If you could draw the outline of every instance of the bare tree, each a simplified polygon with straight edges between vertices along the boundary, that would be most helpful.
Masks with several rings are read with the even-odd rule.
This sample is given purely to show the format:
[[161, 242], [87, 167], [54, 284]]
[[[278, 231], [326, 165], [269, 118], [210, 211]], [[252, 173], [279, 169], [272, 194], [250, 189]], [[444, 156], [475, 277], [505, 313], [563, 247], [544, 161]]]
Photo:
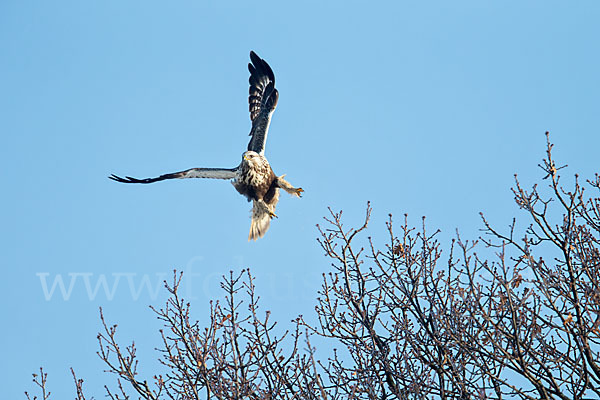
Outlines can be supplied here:
[[[116, 338], [116, 326], [109, 326], [101, 313], [104, 330], [99, 336], [100, 356], [117, 379], [115, 389], [105, 388], [110, 399], [129, 399], [132, 393], [143, 399], [569, 399], [600, 399], [600, 196], [600, 176], [581, 184], [577, 175], [570, 191], [562, 187], [549, 140], [546, 157], [540, 166], [546, 175], [547, 189], [524, 190], [517, 179], [513, 190], [516, 203], [527, 215], [527, 226], [520, 235], [514, 219], [506, 234], [496, 229], [483, 217], [484, 237], [470, 242], [457, 235], [444, 255], [437, 239], [438, 231], [427, 231], [424, 218], [420, 228], [410, 227], [407, 216], [396, 230], [391, 215], [387, 223], [385, 244], [379, 245], [367, 235], [371, 209], [368, 205], [363, 224], [356, 228], [345, 228], [341, 212], [329, 212], [318, 240], [332, 266], [324, 276], [316, 308], [316, 324], [299, 316], [288, 331], [280, 331], [267, 312], [260, 312], [252, 275], [247, 271], [223, 277], [224, 302], [210, 303], [210, 323], [204, 327], [190, 320], [190, 306], [177, 293], [182, 276], [176, 273], [172, 283], [166, 286], [171, 295], [163, 308], [153, 310], [164, 325], [160, 361], [165, 372], [146, 379], [139, 377], [135, 345], [122, 348]], [[42, 399], [47, 400], [44, 371], [34, 382], [42, 389]], [[317, 354], [311, 342], [316, 336], [324, 344]], [[82, 382], [75, 377], [78, 399], [83, 399]], [[595, 192], [596, 196], [588, 196], [586, 190]]]
[[249, 271], [243, 271], [237, 275], [231, 274], [223, 280], [221, 285], [226, 294], [224, 303], [216, 302], [210, 304], [210, 324], [205, 328], [190, 320], [190, 305], [181, 298], [178, 291], [182, 275], [176, 273], [172, 284], [166, 286], [171, 295], [163, 308], [153, 310], [164, 324], [160, 362], [165, 367], [166, 375], [153, 375], [151, 383], [138, 377], [136, 351], [134, 343], [123, 351], [117, 343], [115, 326], [108, 326], [101, 313], [104, 330], [98, 337], [100, 348], [99, 354], [111, 371], [117, 375], [117, 392], [106, 387], [107, 395], [113, 399], [128, 398], [128, 394], [122, 382], [126, 382], [143, 399], [190, 399], [213, 398], [218, 399], [315, 398], [321, 384], [314, 373], [315, 365], [312, 352], [299, 352], [299, 342], [302, 337], [298, 320], [291, 332], [287, 330], [279, 336], [275, 335], [276, 322], [271, 322], [269, 310], [260, 314], [253, 278]]
[[[549, 182], [549, 194], [545, 198], [535, 185], [531, 191], [524, 190], [518, 180], [514, 189], [515, 201], [528, 215], [530, 224], [522, 236], [515, 235], [515, 220], [506, 235], [496, 230], [483, 218], [486, 236], [481, 240], [488, 249], [498, 249], [491, 258], [482, 258], [475, 252], [478, 242], [463, 241], [458, 235], [444, 261], [435, 232], [428, 234], [424, 222], [419, 232], [409, 226], [405, 217], [399, 233], [394, 232], [391, 215], [387, 224], [388, 242], [383, 248], [376, 247], [370, 239], [364, 246], [357, 243], [357, 238], [367, 227], [370, 211], [368, 207], [364, 225], [357, 229], [344, 229], [340, 213], [331, 213], [326, 229], [321, 229], [320, 244], [333, 262], [333, 271], [325, 276], [317, 310], [319, 326], [304, 325], [313, 332], [343, 343], [352, 362], [336, 355], [326, 369], [329, 379], [352, 394], [361, 393], [363, 398], [465, 398], [581, 399], [600, 397], [600, 258], [598, 242], [600, 234], [600, 197], [585, 197], [585, 190], [576, 177], [570, 192], [560, 186], [559, 170], [552, 156], [552, 146], [548, 140], [546, 158], [541, 166]], [[600, 179], [597, 175], [588, 185], [593, 190], [600, 190]]]
[[[41, 397], [38, 398], [41, 400], [46, 400], [50, 399], [51, 393], [46, 387], [47, 383], [47, 373], [44, 372], [43, 368], [39, 368], [39, 373], [33, 373], [32, 375], [34, 384], [38, 388]], [[76, 391], [76, 400], [86, 400], [83, 389], [83, 380], [78, 378], [77, 377], [73, 369], [71, 367], [71, 374], [72, 374]], [[25, 395], [28, 400], [37, 400], [38, 396], [33, 395], [33, 397], [25, 390]]]

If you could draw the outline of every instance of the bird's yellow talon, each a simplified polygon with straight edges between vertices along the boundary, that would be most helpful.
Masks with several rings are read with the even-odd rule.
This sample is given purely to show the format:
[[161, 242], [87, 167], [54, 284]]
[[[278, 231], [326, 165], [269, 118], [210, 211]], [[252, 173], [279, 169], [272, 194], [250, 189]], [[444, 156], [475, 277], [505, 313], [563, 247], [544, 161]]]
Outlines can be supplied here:
[[296, 190], [296, 194], [298, 197], [302, 197], [301, 196], [304, 191], [302, 188], [297, 188]]

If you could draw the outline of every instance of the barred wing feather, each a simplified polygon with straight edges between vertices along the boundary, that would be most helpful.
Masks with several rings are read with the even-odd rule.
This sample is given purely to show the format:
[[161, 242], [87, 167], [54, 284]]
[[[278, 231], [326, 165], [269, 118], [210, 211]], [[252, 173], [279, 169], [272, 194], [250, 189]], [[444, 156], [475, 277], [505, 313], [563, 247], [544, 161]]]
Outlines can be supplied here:
[[248, 145], [248, 150], [254, 151], [264, 156], [265, 146], [269, 127], [272, 115], [276, 107], [278, 99], [278, 92], [275, 86], [275, 78], [272, 70], [269, 65], [252, 51], [250, 54], [251, 61], [248, 65], [250, 75], [249, 82], [250, 86], [249, 91], [249, 109], [252, 126], [250, 134], [251, 139]]
[[173, 173], [164, 174], [154, 178], [138, 179], [127, 176], [124, 178], [114, 175], [114, 174], [108, 177], [115, 181], [123, 183], [139, 183], [146, 184], [169, 179], [203, 178], [222, 179], [232, 179], [236, 176], [237, 168], [228, 169], [216, 168], [192, 168], [190, 169]]

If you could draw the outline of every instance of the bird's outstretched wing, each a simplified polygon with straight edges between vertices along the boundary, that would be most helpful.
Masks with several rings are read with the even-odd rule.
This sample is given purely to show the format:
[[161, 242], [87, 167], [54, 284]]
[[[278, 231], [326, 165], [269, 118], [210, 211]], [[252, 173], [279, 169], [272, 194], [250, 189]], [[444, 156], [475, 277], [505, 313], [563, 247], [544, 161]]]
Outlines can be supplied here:
[[251, 138], [247, 149], [263, 155], [264, 153], [267, 136], [272, 114], [276, 107], [278, 99], [278, 92], [275, 88], [275, 78], [272, 70], [268, 64], [251, 50], [250, 55], [251, 62], [247, 65], [250, 73], [249, 84], [250, 82], [249, 94], [249, 108], [252, 125], [250, 134]]
[[123, 183], [139, 183], [146, 184], [169, 179], [201, 178], [224, 179], [232, 179], [236, 176], [237, 168], [228, 169], [216, 168], [192, 168], [190, 169], [173, 173], [165, 174], [154, 178], [138, 179], [127, 176], [124, 178], [114, 175], [109, 176], [109, 179]]

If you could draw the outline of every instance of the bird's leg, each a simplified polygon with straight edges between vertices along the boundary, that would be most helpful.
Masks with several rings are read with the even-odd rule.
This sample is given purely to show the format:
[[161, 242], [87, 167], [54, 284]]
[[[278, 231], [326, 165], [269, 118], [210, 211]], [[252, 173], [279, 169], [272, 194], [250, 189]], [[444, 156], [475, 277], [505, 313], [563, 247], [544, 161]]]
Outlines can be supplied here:
[[262, 210], [262, 211], [266, 213], [272, 218], [278, 218], [276, 214], [274, 212], [274, 208], [270, 207], [267, 203], [262, 200], [257, 200], [258, 205]]
[[288, 182], [284, 179], [285, 175], [284, 175], [277, 177], [277, 186], [290, 194], [294, 196], [301, 197], [301, 196], [304, 191], [302, 188], [296, 188], [294, 187]]

